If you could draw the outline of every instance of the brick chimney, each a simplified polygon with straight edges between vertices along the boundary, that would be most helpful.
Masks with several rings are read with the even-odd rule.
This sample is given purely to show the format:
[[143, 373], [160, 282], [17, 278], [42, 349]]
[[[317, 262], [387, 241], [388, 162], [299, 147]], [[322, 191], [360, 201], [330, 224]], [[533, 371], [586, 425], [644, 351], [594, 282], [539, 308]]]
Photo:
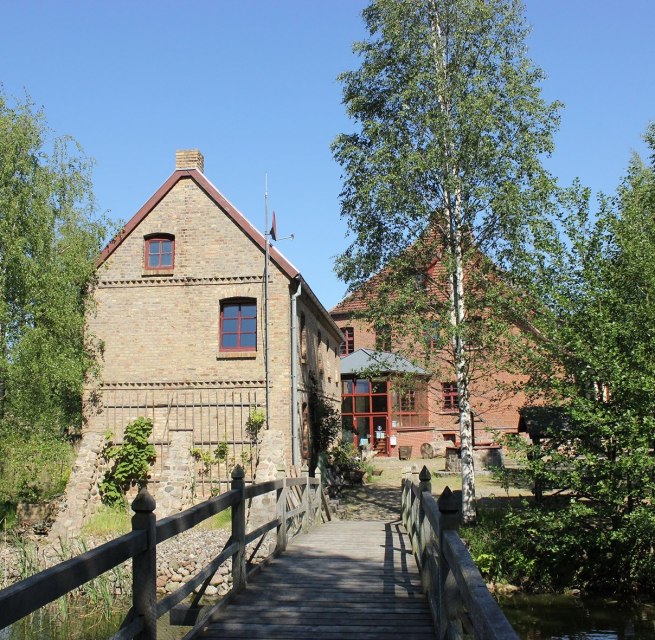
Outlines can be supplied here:
[[193, 149], [189, 150], [176, 150], [176, 170], [187, 169], [196, 169], [202, 173], [204, 173], [204, 155], [197, 149]]

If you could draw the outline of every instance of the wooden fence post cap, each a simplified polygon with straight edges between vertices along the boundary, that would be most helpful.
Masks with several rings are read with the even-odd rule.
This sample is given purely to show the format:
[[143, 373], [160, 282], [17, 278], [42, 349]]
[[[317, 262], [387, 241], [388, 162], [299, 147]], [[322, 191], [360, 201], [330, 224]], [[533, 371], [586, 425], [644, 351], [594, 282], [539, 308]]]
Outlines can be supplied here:
[[419, 475], [419, 480], [423, 482], [428, 481], [431, 479], [431, 474], [425, 465], [424, 465]]
[[131, 505], [132, 510], [136, 513], [139, 512], [153, 512], [156, 507], [156, 502], [152, 495], [148, 491], [146, 486], [142, 486]]
[[454, 513], [458, 512], [461, 504], [461, 491], [451, 491], [449, 487], [446, 485], [438, 500], [438, 505], [440, 513]]
[[246, 476], [244, 470], [241, 465], [236, 465], [231, 474], [232, 479], [242, 479]]

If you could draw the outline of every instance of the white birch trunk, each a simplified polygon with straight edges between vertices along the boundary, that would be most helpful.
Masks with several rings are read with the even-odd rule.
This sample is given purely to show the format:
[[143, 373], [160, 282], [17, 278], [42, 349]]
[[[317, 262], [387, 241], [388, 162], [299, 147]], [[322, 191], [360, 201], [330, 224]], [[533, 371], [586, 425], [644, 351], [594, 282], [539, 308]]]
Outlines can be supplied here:
[[461, 448], [462, 506], [462, 523], [473, 523], [476, 517], [475, 504], [475, 480], [473, 456], [473, 429], [469, 393], [469, 364], [464, 342], [460, 330], [464, 322], [465, 314], [464, 291], [464, 274], [462, 248], [462, 233], [460, 211], [460, 193], [456, 193], [455, 222], [452, 230], [453, 240], [453, 279], [454, 305], [456, 320], [456, 329], [454, 355], [456, 370], [459, 406], [459, 417]]
[[[444, 207], [448, 216], [448, 230], [447, 234], [450, 263], [449, 291], [450, 297], [450, 321], [453, 328], [453, 356], [456, 372], [459, 407], [459, 419], [461, 450], [462, 506], [462, 522], [467, 523], [475, 522], [475, 479], [473, 459], [473, 427], [469, 395], [469, 365], [461, 330], [466, 314], [464, 295], [464, 280], [461, 188], [455, 186], [453, 195], [449, 187], [444, 186]], [[441, 28], [438, 8], [433, 0], [430, 5], [433, 13], [432, 28], [435, 71], [444, 83], [444, 90], [447, 85], [447, 67], [444, 48], [441, 44]], [[449, 116], [451, 107], [448, 95], [444, 93], [437, 96], [443, 113]], [[452, 177], [454, 185], [458, 185], [457, 166], [446, 166], [444, 173]], [[452, 158], [452, 142], [444, 135], [445, 157]]]
[[462, 523], [473, 523], [476, 517], [475, 502], [475, 478], [473, 458], [473, 426], [471, 414], [469, 387], [469, 366], [464, 339], [461, 334], [461, 329], [465, 320], [464, 277], [460, 199], [462, 199], [458, 190], [455, 195], [455, 202], [448, 207], [449, 219], [449, 234], [448, 234], [451, 269], [449, 280], [450, 306], [450, 319], [453, 330], [453, 359], [455, 364], [458, 395], [459, 421], [461, 449], [462, 514]]

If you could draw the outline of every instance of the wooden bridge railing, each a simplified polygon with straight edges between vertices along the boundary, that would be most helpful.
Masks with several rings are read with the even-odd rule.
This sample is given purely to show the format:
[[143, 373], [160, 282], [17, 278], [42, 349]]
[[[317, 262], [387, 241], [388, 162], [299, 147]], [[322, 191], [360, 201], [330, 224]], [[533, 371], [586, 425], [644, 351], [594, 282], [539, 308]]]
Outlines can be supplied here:
[[[286, 548], [289, 537], [318, 523], [324, 508], [325, 518], [330, 519], [329, 508], [322, 489], [320, 477], [310, 478], [305, 470], [300, 478], [288, 478], [278, 471], [278, 480], [245, 486], [243, 469], [238, 465], [233, 472], [230, 490], [178, 514], [156, 521], [154, 500], [144, 487], [131, 505], [134, 512], [131, 532], [10, 586], [0, 592], [0, 629], [7, 627], [25, 616], [128, 560], [132, 558], [133, 598], [132, 607], [121, 627], [111, 640], [156, 640], [158, 618], [170, 611], [172, 624], [195, 625], [194, 629], [206, 624], [219, 609], [223, 607], [245, 588], [249, 577], [261, 567], [251, 563], [268, 531], [276, 530], [276, 547], [270, 556], [279, 554]], [[156, 546], [190, 528], [231, 507], [231, 536], [222, 551], [201, 571], [175, 591], [157, 602], [156, 593]], [[232, 588], [217, 604], [200, 610], [199, 603], [216, 570], [231, 557], [232, 561]], [[246, 502], [270, 492], [276, 492], [276, 516], [250, 532], [246, 531]], [[179, 608], [180, 603], [197, 590], [189, 607]], [[247, 546], [257, 542], [251, 556], [247, 559]]]
[[415, 467], [402, 481], [402, 521], [409, 535], [427, 597], [438, 638], [462, 638], [466, 636], [488, 640], [518, 640], [518, 636], [489, 592], [481, 575], [458, 533], [461, 502], [461, 491], [453, 492], [447, 487], [437, 501], [431, 494], [430, 472], [424, 466], [421, 472]]

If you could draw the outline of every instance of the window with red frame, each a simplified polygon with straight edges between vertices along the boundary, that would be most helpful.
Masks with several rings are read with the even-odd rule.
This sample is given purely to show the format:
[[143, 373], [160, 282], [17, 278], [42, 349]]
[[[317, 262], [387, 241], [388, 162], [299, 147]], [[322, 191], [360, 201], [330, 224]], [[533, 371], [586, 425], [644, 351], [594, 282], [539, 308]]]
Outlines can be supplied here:
[[257, 344], [257, 310], [256, 301], [251, 299], [243, 300], [229, 300], [221, 303], [220, 318], [220, 351], [255, 351]]
[[340, 349], [340, 356], [345, 356], [350, 354], [354, 352], [354, 327], [345, 327], [341, 329], [345, 339], [341, 344]]
[[445, 411], [458, 411], [458, 399], [457, 382], [451, 382], [445, 383], [442, 383], [442, 409]]
[[145, 265], [146, 269], [172, 269], [174, 265], [174, 249], [175, 243], [174, 236], [167, 234], [146, 237], [145, 242]]

